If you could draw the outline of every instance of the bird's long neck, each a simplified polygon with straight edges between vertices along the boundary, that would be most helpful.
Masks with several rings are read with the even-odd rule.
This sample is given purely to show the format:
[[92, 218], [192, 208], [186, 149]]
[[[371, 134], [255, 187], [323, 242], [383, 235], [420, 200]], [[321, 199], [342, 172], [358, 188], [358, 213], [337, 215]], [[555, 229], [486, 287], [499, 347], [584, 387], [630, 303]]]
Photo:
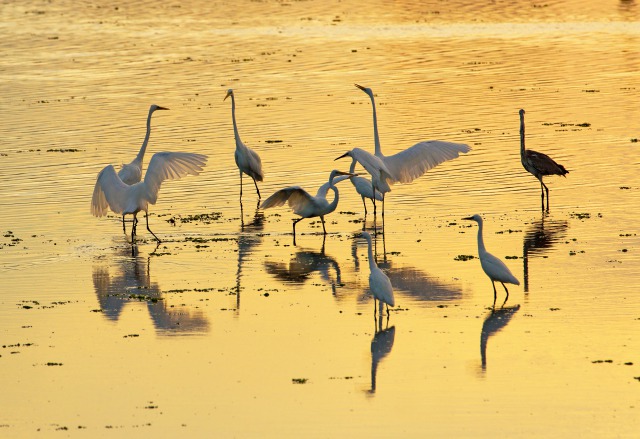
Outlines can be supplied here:
[[241, 143], [241, 142], [237, 126], [235, 112], [236, 108], [235, 103], [235, 98], [233, 94], [231, 94], [232, 108], [232, 118], [234, 131], [234, 135], [237, 148]]
[[371, 99], [372, 108], [373, 116], [374, 140], [375, 148], [375, 155], [380, 157], [384, 156], [382, 154], [381, 148], [378, 131], [377, 121], [377, 117], [375, 101], [372, 93], [370, 97]]
[[352, 162], [350, 166], [349, 173], [353, 174], [355, 173], [356, 159], [352, 159]]
[[477, 237], [478, 249], [479, 254], [485, 253], [487, 251], [486, 250], [483, 239], [483, 222], [479, 220], [478, 225], [478, 233]]
[[142, 164], [150, 136], [151, 126], [151, 120], [153, 112], [154, 111], [150, 110], [148, 115], [146, 125], [146, 134], [144, 140], [137, 156], [136, 157], [135, 161], [139, 162], [141, 168], [142, 168]]
[[521, 157], [524, 157], [525, 149], [525, 129], [524, 118], [524, 114], [520, 114], [520, 149]]
[[330, 188], [334, 193], [334, 197], [333, 201], [329, 204], [328, 211], [329, 212], [333, 212], [337, 207], [339, 199], [339, 193], [334, 183], [332, 177], [330, 185], [329, 189]]
[[377, 268], [377, 265], [375, 261], [373, 251], [373, 247], [371, 238], [370, 236], [367, 240], [368, 244], [368, 255], [369, 267], [372, 272], [375, 268]]

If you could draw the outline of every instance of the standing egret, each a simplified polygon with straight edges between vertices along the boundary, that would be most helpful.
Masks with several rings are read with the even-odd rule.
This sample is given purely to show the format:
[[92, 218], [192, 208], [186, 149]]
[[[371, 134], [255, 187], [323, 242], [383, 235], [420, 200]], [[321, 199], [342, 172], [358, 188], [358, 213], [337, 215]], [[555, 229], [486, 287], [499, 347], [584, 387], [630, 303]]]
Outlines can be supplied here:
[[519, 281], [510, 271], [503, 261], [488, 252], [485, 247], [483, 239], [483, 221], [481, 216], [477, 214], [472, 216], [463, 218], [463, 220], [468, 220], [477, 221], [479, 228], [477, 238], [479, 258], [483, 270], [492, 282], [494, 293], [494, 308], [496, 303], [497, 294], [495, 285], [495, 281], [499, 281], [505, 289], [506, 297], [503, 306], [509, 297], [509, 293], [505, 283], [510, 283], [516, 285], [520, 285]]
[[262, 168], [261, 160], [257, 153], [245, 145], [240, 138], [237, 126], [235, 114], [235, 99], [233, 89], [228, 89], [227, 93], [223, 100], [226, 100], [230, 95], [232, 103], [232, 117], [236, 147], [234, 155], [236, 164], [239, 170], [240, 178], [240, 199], [242, 199], [242, 177], [243, 173], [249, 175], [253, 180], [259, 200], [261, 197], [257, 182], [263, 182], [264, 174]]
[[116, 172], [113, 165], [106, 166], [98, 175], [93, 194], [91, 206], [91, 211], [94, 216], [99, 217], [106, 215], [108, 207], [114, 212], [121, 215], [132, 214], [134, 218], [132, 230], [132, 243], [136, 234], [137, 212], [145, 211], [147, 229], [157, 241], [162, 242], [149, 228], [148, 215], [148, 204], [155, 204], [158, 197], [158, 192], [163, 181], [167, 179], [178, 179], [189, 174], [198, 175], [205, 165], [207, 160], [207, 156], [193, 153], [177, 152], [160, 152], [153, 155], [143, 181], [130, 185], [123, 182]]
[[[170, 110], [168, 108], [153, 104], [149, 109], [146, 125], [146, 134], [140, 149], [133, 161], [128, 164], [122, 164], [121, 168], [118, 172], [118, 175], [123, 182], [128, 185], [132, 185], [141, 181], [143, 168], [143, 161], [150, 136], [151, 128], [151, 118], [153, 113], [157, 110]], [[125, 230], [125, 215], [123, 214], [122, 219], [123, 230]]]
[[[343, 175], [350, 176], [355, 175], [336, 170], [332, 170], [328, 182], [322, 185], [318, 190], [316, 196], [312, 196], [299, 186], [293, 186], [282, 189], [276, 192], [268, 198], [262, 203], [261, 208], [265, 209], [284, 205], [287, 201], [294, 213], [302, 217], [293, 221], [293, 225], [294, 245], [295, 245], [295, 232], [296, 224], [303, 219], [308, 218], [317, 217], [321, 218], [324, 234], [326, 235], [324, 216], [334, 211], [338, 205], [339, 197], [339, 193], [335, 185], [334, 178]], [[333, 190], [335, 196], [330, 204], [326, 198], [329, 189]]]
[[[364, 208], [365, 217], [367, 213], [367, 208], [365, 198], [371, 199], [375, 209], [375, 200], [382, 201], [383, 197], [382, 193], [377, 190], [373, 185], [371, 181], [365, 178], [357, 176], [352, 176], [347, 178], [349, 178], [357, 193], [361, 196]], [[348, 173], [355, 174], [355, 166], [358, 160], [353, 159]]]
[[370, 290], [374, 298], [374, 317], [376, 312], [376, 305], [375, 300], [378, 300], [380, 309], [380, 313], [382, 313], [384, 304], [387, 304], [387, 316], [389, 316], [389, 306], [395, 306], [395, 301], [392, 286], [390, 280], [384, 272], [378, 267], [374, 258], [371, 235], [367, 232], [362, 232], [362, 236], [367, 240], [368, 246], [368, 255], [370, 272], [369, 281]]
[[543, 176], [548, 175], [558, 175], [565, 176], [569, 171], [545, 154], [530, 150], [525, 149], [525, 130], [524, 119], [525, 109], [519, 109], [520, 121], [520, 147], [521, 163], [525, 169], [540, 181], [541, 187], [541, 194], [542, 210], [544, 210], [545, 191], [546, 191], [547, 205], [546, 210], [549, 211], [549, 189], [543, 182]]
[[[374, 96], [371, 89], [357, 84], [355, 86], [364, 92], [370, 97], [373, 111], [374, 145], [375, 143], [375, 156], [380, 158], [384, 163], [391, 174], [392, 179], [391, 183], [408, 183], [421, 176], [429, 170], [446, 161], [457, 158], [460, 153], [468, 153], [471, 149], [468, 145], [464, 144], [433, 140], [420, 142], [400, 152], [390, 156], [385, 156], [382, 152], [378, 134], [377, 119]], [[382, 214], [384, 215], [384, 199], [383, 202], [383, 210]]]
[[391, 191], [390, 183], [393, 179], [391, 173], [382, 160], [378, 157], [360, 148], [354, 148], [334, 160], [338, 160], [345, 157], [352, 157], [351, 169], [355, 169], [355, 162], [360, 163], [371, 176], [371, 194], [375, 193], [376, 197], [370, 197], [374, 205], [374, 216], [376, 212], [376, 205], [375, 200], [379, 199], [377, 195], [379, 192], [384, 204], [384, 194]]

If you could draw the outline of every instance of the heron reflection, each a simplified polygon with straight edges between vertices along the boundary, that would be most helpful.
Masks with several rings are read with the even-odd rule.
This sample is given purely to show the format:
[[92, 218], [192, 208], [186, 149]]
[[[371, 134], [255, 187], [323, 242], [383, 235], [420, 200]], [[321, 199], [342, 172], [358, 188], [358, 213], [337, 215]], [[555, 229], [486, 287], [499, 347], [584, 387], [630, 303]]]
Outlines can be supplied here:
[[534, 221], [525, 233], [523, 241], [523, 259], [524, 281], [524, 292], [529, 292], [529, 257], [538, 257], [543, 255], [558, 242], [565, 239], [566, 234], [568, 227], [568, 222], [565, 220], [553, 220], [546, 218], [547, 214], [543, 213], [540, 220]]
[[320, 252], [302, 249], [295, 252], [288, 264], [283, 262], [265, 261], [265, 268], [267, 272], [283, 282], [297, 284], [304, 284], [314, 272], [318, 272], [323, 280], [331, 285], [334, 295], [337, 288], [342, 284], [340, 267], [336, 259], [330, 256], [326, 255], [324, 241]]
[[242, 269], [247, 259], [251, 257], [255, 252], [256, 247], [262, 243], [262, 235], [261, 233], [264, 228], [264, 214], [259, 208], [259, 200], [253, 216], [250, 222], [245, 224], [242, 201], [240, 204], [241, 214], [241, 228], [237, 238], [238, 248], [238, 259], [236, 277], [236, 285], [235, 289], [236, 299], [236, 315], [239, 313], [240, 307]]
[[114, 265], [96, 264], [93, 269], [93, 284], [100, 307], [105, 318], [114, 322], [118, 321], [124, 308], [131, 302], [145, 302], [154, 326], [159, 333], [170, 334], [189, 334], [205, 332], [209, 330], [209, 322], [200, 310], [191, 311], [187, 307], [173, 308], [169, 307], [163, 299], [161, 290], [158, 284], [152, 280], [150, 272], [151, 256], [130, 256], [129, 248], [122, 247], [112, 259]]
[[395, 326], [393, 326], [383, 329], [383, 319], [385, 319], [388, 324], [388, 319], [379, 314], [375, 334], [371, 342], [371, 387], [367, 392], [370, 394], [375, 394], [377, 387], [377, 377], [378, 367], [380, 363], [391, 351], [393, 347], [395, 339]]
[[492, 309], [486, 317], [482, 327], [480, 342], [482, 372], [486, 371], [487, 357], [487, 345], [489, 338], [499, 332], [508, 324], [511, 319], [520, 308], [520, 305], [516, 305], [511, 307], [504, 307], [497, 309]]
[[[387, 275], [391, 281], [393, 289], [420, 301], [447, 301], [460, 300], [462, 296], [461, 288], [454, 284], [442, 281], [432, 277], [420, 269], [415, 267], [404, 265], [400, 266], [394, 265], [393, 261], [388, 255], [386, 251], [385, 239], [383, 234], [379, 234], [373, 239], [374, 243], [381, 241], [383, 251], [382, 256], [382, 261], [377, 258], [377, 264]], [[367, 246], [366, 241], [360, 240], [352, 240], [352, 245], [351, 252], [356, 271], [360, 270], [360, 260], [358, 248], [362, 246]], [[363, 297], [370, 297], [368, 290]], [[373, 249], [377, 249], [378, 245], [376, 244]]]

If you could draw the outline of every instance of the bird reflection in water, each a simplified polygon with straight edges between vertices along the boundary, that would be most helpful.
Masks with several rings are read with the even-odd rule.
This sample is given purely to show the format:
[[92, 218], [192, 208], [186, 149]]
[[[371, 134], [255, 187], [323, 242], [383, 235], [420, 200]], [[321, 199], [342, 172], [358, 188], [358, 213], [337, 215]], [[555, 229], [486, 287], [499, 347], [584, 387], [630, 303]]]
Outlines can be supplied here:
[[499, 309], [492, 309], [486, 317], [482, 327], [480, 342], [482, 372], [486, 372], [487, 356], [487, 345], [489, 337], [499, 332], [508, 324], [511, 319], [520, 308], [520, 305], [517, 305], [509, 307], [503, 307]]
[[[282, 262], [266, 261], [265, 266], [266, 271], [281, 281], [287, 283], [300, 284], [304, 284], [313, 273], [319, 272], [323, 280], [331, 285], [332, 291], [335, 296], [336, 289], [342, 286], [341, 273], [340, 267], [336, 259], [325, 254], [324, 239], [323, 244], [320, 252], [309, 250], [299, 250], [293, 255], [288, 264]], [[335, 273], [335, 277], [331, 274]]]
[[242, 269], [247, 259], [255, 253], [256, 247], [262, 243], [262, 235], [261, 233], [264, 228], [264, 214], [259, 208], [260, 201], [258, 201], [254, 215], [250, 222], [245, 223], [244, 218], [244, 214], [242, 202], [240, 202], [240, 210], [241, 226], [237, 241], [238, 245], [238, 262], [237, 267], [235, 292], [236, 296], [236, 307], [235, 314], [238, 315], [240, 310], [241, 286]]
[[529, 257], [536, 257], [544, 255], [556, 243], [564, 239], [568, 228], [568, 222], [565, 220], [553, 220], [546, 218], [548, 214], [543, 213], [540, 220], [532, 222], [530, 227], [525, 233], [523, 241], [523, 258], [524, 280], [524, 292], [529, 292]]
[[111, 259], [115, 266], [116, 275], [111, 272], [114, 267], [100, 263], [95, 265], [93, 269], [93, 283], [102, 314], [109, 320], [114, 322], [118, 321], [126, 304], [144, 301], [146, 305], [154, 326], [159, 333], [187, 335], [209, 331], [209, 322], [200, 310], [192, 311], [186, 307], [174, 308], [168, 307], [162, 296], [162, 291], [157, 283], [153, 282], [150, 274], [151, 256], [130, 256], [128, 247], [121, 247], [120, 254], [114, 255]]
[[[429, 275], [418, 268], [405, 265], [400, 266], [394, 265], [393, 261], [387, 254], [385, 240], [383, 233], [373, 239], [374, 245], [374, 253], [377, 254], [378, 241], [382, 241], [382, 261], [376, 257], [377, 261], [378, 267], [384, 271], [391, 281], [395, 291], [402, 292], [404, 297], [408, 296], [415, 300], [422, 301], [447, 301], [460, 300], [462, 297], [462, 292], [460, 287], [451, 283], [441, 281]], [[366, 241], [354, 239], [352, 242], [352, 257], [354, 261], [356, 271], [360, 271], [360, 259], [358, 253], [358, 246], [366, 246]], [[367, 290], [362, 298], [369, 298], [371, 293]]]
[[383, 319], [385, 319], [388, 325], [388, 317], [384, 318], [381, 313], [378, 318], [377, 325], [375, 329], [375, 334], [371, 342], [371, 388], [366, 392], [371, 395], [375, 394], [377, 387], [377, 373], [379, 364], [391, 351], [393, 347], [395, 339], [395, 326], [388, 327], [383, 330]]

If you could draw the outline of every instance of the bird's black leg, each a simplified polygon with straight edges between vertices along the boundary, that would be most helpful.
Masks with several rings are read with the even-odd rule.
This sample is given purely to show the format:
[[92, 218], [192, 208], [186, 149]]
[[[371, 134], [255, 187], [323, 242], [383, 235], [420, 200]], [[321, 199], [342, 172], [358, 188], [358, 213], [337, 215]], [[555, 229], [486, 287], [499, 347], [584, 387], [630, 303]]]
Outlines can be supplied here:
[[123, 233], [126, 235], [125, 217], [125, 216], [123, 213], [122, 218], [122, 223], [123, 229]]
[[544, 188], [544, 189], [546, 193], [546, 201], [547, 203], [546, 210], [549, 211], [549, 190], [547, 186], [542, 182], [542, 178], [541, 181], [541, 183]]
[[492, 280], [492, 284], [494, 292], [494, 301], [493, 306], [495, 309], [495, 305], [497, 298], [497, 293], [495, 285], [495, 281]]
[[509, 297], [509, 293], [507, 288], [505, 284], [501, 282], [503, 287], [504, 287], [506, 293], [506, 297], [504, 302], [503, 303], [503, 307], [505, 303], [506, 304], [507, 301]]
[[148, 213], [145, 214], [147, 230], [151, 233], [158, 242], [159, 243], [162, 241], [153, 233], [149, 227], [148, 217]]
[[373, 301], [374, 305], [374, 321], [376, 320], [377, 314], [377, 305], [375, 297]]
[[[385, 209], [384, 210], [385, 203], [385, 198], [383, 194], [382, 205], [382, 216], [384, 221]], [[375, 192], [374, 193], [375, 195]]]
[[242, 171], [239, 172], [240, 176], [240, 199], [242, 199], [243, 191], [243, 184]]
[[300, 219], [295, 219], [293, 222], [293, 241], [294, 247], [296, 244], [296, 234], [295, 227], [296, 229], [296, 224], [304, 218], [298, 218]]
[[376, 212], [376, 204], [375, 193], [376, 189], [372, 180], [372, 188], [374, 196], [372, 199], [373, 204], [374, 208], [374, 218], [375, 220]]
[[252, 176], [253, 180], [257, 193], [259, 200], [261, 197], [260, 192], [256, 181]]
[[324, 216], [320, 216], [323, 228], [323, 231], [326, 236], [326, 232]]
[[363, 202], [365, 217], [367, 214], [367, 209], [366, 205], [365, 198], [366, 197], [362, 196], [362, 202]]

